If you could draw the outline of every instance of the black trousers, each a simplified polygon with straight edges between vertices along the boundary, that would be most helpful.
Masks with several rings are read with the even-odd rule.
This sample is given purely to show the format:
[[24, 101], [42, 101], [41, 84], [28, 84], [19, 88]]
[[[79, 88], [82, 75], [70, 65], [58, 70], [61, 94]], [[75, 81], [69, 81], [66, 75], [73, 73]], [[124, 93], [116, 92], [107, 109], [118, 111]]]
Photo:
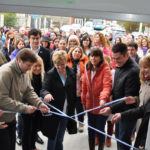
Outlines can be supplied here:
[[37, 112], [33, 113], [34, 114], [22, 114], [23, 126], [22, 141], [22, 150], [31, 150], [36, 148], [35, 144], [37, 136], [38, 124], [38, 116], [40, 112], [35, 111]]
[[[76, 108], [77, 114], [83, 112], [84, 110], [83, 106], [81, 102], [81, 97], [76, 97], [75, 110]], [[83, 122], [84, 122], [84, 114], [79, 116], [78, 117], [78, 121]]]
[[15, 150], [16, 138], [16, 120], [13, 121], [9, 123], [5, 123], [9, 126], [8, 127], [4, 129], [0, 129], [0, 150]]

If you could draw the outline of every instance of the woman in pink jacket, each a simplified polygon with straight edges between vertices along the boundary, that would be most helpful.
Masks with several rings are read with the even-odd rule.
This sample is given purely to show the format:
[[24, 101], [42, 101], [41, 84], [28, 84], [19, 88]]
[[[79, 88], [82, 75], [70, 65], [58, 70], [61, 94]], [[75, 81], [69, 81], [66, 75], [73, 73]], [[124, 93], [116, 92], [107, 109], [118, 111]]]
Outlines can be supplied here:
[[105, 55], [112, 57], [112, 52], [110, 47], [108, 46], [107, 41], [105, 37], [102, 33], [98, 32], [97, 31], [94, 35], [92, 43], [92, 46], [95, 47], [100, 48]]
[[[91, 109], [100, 105], [102, 106], [109, 101], [110, 93], [111, 95], [112, 83], [112, 77], [111, 73], [110, 68], [107, 62], [104, 60], [103, 53], [99, 48], [92, 48], [91, 51], [88, 64], [86, 65], [86, 69], [84, 73], [82, 84], [82, 103], [85, 107], [87, 109]], [[105, 117], [99, 114], [100, 109], [98, 109], [88, 113], [88, 125], [89, 125], [93, 127], [104, 132], [105, 125], [107, 117]], [[88, 129], [89, 149], [91, 150], [95, 150], [95, 134], [96, 132], [94, 130]], [[98, 133], [99, 142], [98, 149], [99, 150], [103, 150], [104, 148], [105, 138], [106, 137], [101, 134]]]

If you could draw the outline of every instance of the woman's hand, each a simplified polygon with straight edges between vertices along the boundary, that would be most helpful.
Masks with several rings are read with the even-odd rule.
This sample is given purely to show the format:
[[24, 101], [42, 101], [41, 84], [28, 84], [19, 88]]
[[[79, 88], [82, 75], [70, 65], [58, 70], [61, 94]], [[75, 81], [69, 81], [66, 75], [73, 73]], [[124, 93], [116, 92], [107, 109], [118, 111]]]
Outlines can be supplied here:
[[0, 122], [0, 129], [3, 129], [9, 126], [6, 124], [4, 123], [6, 122]]
[[106, 107], [102, 109], [101, 109], [99, 113], [100, 114], [105, 116], [109, 116], [111, 114], [111, 110], [110, 107]]
[[48, 106], [43, 103], [42, 102], [39, 106], [40, 111], [43, 113], [49, 113], [50, 109]]
[[144, 146], [139, 146], [139, 149], [143, 150], [144, 148]]
[[103, 100], [100, 100], [100, 104], [99, 102], [100, 106], [104, 107], [104, 104], [107, 103]]
[[46, 102], [49, 102], [55, 99], [53, 97], [51, 94], [47, 94], [44, 98], [45, 103]]
[[1, 109], [0, 111], [0, 116], [4, 115], [3, 114], [3, 111]]
[[121, 113], [116, 113], [116, 114], [112, 116], [111, 122], [113, 123], [117, 123], [121, 118]]
[[128, 96], [125, 101], [126, 104], [133, 104], [137, 102], [137, 98], [136, 97]]

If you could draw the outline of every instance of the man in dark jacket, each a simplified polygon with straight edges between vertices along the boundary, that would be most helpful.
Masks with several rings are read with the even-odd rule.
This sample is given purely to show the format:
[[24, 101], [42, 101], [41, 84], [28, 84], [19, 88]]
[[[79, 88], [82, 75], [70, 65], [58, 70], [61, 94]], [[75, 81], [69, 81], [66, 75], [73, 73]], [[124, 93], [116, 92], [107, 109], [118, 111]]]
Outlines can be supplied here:
[[44, 68], [46, 73], [52, 68], [51, 55], [51, 51], [50, 51], [47, 49], [41, 46], [40, 47], [41, 39], [41, 31], [37, 29], [31, 29], [29, 32], [28, 36], [29, 40], [29, 44], [31, 44], [26, 47], [31, 48], [31, 50], [32, 50], [42, 58], [44, 64]]
[[[44, 64], [44, 68], [46, 73], [52, 68], [51, 53], [52, 52], [48, 49], [41, 46], [41, 37], [42, 35], [40, 30], [36, 29], [34, 29], [34, 28], [30, 30], [28, 34], [29, 41], [29, 45], [26, 47], [29, 48], [42, 58]], [[42, 139], [37, 135], [37, 142], [41, 144], [43, 144], [44, 143]], [[20, 139], [18, 136], [17, 140], [18, 142], [17, 141], [18, 145], [20, 143]], [[20, 120], [19, 118], [18, 120]], [[20, 130], [19, 128], [18, 130]]]
[[133, 42], [132, 42], [128, 44], [128, 52], [132, 59], [135, 60], [135, 61], [138, 65], [139, 63], [140, 58], [137, 53], [138, 47], [137, 43]]
[[115, 113], [117, 114], [113, 115], [112, 120], [115, 124], [119, 119], [123, 120], [127, 120], [132, 121], [132, 120], [136, 121], [137, 119], [142, 118], [142, 121], [139, 128], [136, 138], [134, 146], [137, 148], [142, 149], [146, 148], [145, 147], [145, 143], [148, 136], [147, 137], [148, 128], [150, 113], [150, 100], [148, 100], [146, 104], [141, 106], [142, 107], [135, 108], [125, 111], [121, 113]]
[[[117, 43], [119, 44], [114, 45], [112, 51], [113, 51], [113, 55], [112, 56], [117, 65], [114, 80], [114, 84], [112, 92], [112, 96], [113, 100], [118, 99], [123, 97], [132, 96], [138, 96], [140, 87], [139, 73], [140, 69], [139, 67], [133, 59], [131, 59], [128, 53], [127, 47], [126, 45], [122, 43]], [[131, 138], [132, 132], [134, 128], [136, 123], [135, 121], [131, 121], [125, 120], [124, 121], [120, 120], [116, 125], [115, 132], [116, 138], [117, 138], [129, 144], [131, 144]], [[122, 112], [138, 106], [134, 104], [127, 105], [125, 102], [122, 102], [115, 104], [110, 107], [107, 107], [100, 111], [102, 112], [99, 113], [107, 115], [111, 113], [113, 114], [117, 112]], [[130, 148], [122, 144], [118, 143], [117, 144], [117, 149], [120, 150], [130, 150]]]

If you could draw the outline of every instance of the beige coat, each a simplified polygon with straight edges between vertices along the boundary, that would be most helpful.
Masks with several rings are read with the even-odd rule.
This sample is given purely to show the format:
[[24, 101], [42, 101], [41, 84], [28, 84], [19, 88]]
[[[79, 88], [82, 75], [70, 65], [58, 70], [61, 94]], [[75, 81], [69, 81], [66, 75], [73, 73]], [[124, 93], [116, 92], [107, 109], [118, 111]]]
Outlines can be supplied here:
[[[19, 112], [23, 112], [25, 113], [27, 109], [27, 105], [26, 105], [21, 102], [24, 98], [26, 100], [33, 105], [37, 107], [42, 101], [40, 99], [34, 91], [33, 86], [32, 88], [31, 83], [27, 73], [22, 73], [20, 69], [16, 59], [14, 59], [14, 61], [8, 63], [0, 67], [0, 109], [5, 110]], [[10, 122], [14, 120], [15, 118], [15, 114], [4, 114], [1, 118], [0, 116], [0, 121]]]
[[[145, 104], [146, 104], [147, 101], [150, 100], [150, 81], [146, 81], [142, 83], [140, 87], [139, 98], [140, 102], [139, 106], [141, 106]], [[136, 128], [136, 132], [138, 132], [140, 125], [142, 121], [142, 119], [138, 119], [137, 121]]]
[[145, 82], [141, 84], [139, 95], [140, 102], [140, 106], [146, 103], [150, 98], [150, 81], [145, 81]]
[[7, 61], [5, 57], [1, 51], [0, 53], [0, 66], [1, 66], [6, 63], [7, 63]]

